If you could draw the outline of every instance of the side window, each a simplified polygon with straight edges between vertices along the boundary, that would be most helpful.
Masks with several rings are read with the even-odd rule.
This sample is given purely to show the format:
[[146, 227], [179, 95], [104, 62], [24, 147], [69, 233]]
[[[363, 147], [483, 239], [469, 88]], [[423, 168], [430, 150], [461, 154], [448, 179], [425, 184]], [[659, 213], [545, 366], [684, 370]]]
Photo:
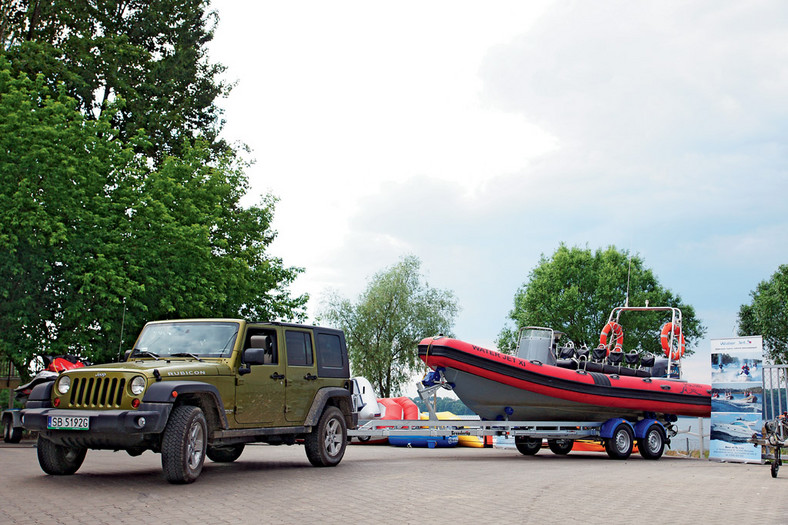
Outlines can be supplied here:
[[338, 336], [333, 334], [318, 334], [317, 338], [318, 356], [318, 360], [321, 367], [326, 368], [342, 368], [343, 364], [341, 351], [340, 340]]
[[273, 330], [250, 329], [247, 336], [245, 348], [263, 348], [265, 351], [264, 364], [278, 364], [278, 354], [276, 340], [276, 332]]
[[315, 329], [317, 354], [318, 375], [322, 377], [331, 378], [345, 378], [349, 377], [349, 366], [345, 349], [344, 336], [340, 331], [318, 328]]
[[287, 356], [288, 360], [288, 366], [313, 366], [313, 357], [311, 340], [309, 332], [300, 332], [287, 330], [285, 335], [286, 339]]

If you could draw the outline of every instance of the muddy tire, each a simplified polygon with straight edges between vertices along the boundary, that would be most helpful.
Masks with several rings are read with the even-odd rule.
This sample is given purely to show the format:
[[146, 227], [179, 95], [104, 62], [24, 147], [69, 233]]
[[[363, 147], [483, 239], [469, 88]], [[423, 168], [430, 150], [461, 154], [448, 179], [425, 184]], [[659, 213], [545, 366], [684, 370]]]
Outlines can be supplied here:
[[201, 409], [194, 406], [183, 405], [174, 408], [163, 433], [161, 450], [162, 460], [162, 466], [166, 479], [171, 483], [179, 484], [192, 483], [200, 474], [205, 460], [207, 445], [207, 425], [205, 417]]
[[231, 463], [238, 459], [244, 450], [245, 444], [237, 444], [239, 445], [219, 446], [214, 447], [208, 446], [206, 454], [211, 461], [219, 463]]
[[74, 448], [58, 445], [40, 436], [39, 435], [37, 443], [37, 454], [40, 466], [45, 473], [52, 475], [72, 475], [79, 469], [85, 459], [87, 448]]
[[347, 444], [347, 430], [344, 416], [339, 408], [332, 406], [327, 406], [321, 416], [317, 426], [305, 438], [305, 447], [307, 458], [314, 467], [328, 467], [337, 465], [343, 457]]
[[517, 449], [521, 454], [526, 455], [534, 455], [538, 453], [541, 448], [542, 443], [542, 439], [537, 438], [523, 437], [515, 436], [515, 445]]

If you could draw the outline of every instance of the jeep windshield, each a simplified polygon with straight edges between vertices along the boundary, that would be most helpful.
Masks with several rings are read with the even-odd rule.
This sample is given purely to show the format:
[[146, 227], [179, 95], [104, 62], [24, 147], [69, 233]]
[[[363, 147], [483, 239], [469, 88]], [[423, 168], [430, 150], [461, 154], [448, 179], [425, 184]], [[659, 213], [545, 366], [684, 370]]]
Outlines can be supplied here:
[[227, 357], [231, 354], [239, 329], [239, 324], [234, 322], [195, 321], [196, 322], [166, 322], [149, 324], [145, 326], [131, 354], [130, 358], [190, 357], [195, 358], [214, 357], [213, 358]]

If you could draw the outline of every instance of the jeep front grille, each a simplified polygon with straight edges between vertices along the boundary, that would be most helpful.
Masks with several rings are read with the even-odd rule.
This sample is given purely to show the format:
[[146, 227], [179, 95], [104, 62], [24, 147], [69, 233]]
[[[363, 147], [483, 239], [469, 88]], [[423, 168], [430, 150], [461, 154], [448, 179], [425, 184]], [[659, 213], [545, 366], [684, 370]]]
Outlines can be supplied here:
[[81, 408], [120, 408], [124, 393], [124, 389], [126, 381], [125, 378], [89, 377], [78, 377], [73, 380], [71, 392], [70, 407]]

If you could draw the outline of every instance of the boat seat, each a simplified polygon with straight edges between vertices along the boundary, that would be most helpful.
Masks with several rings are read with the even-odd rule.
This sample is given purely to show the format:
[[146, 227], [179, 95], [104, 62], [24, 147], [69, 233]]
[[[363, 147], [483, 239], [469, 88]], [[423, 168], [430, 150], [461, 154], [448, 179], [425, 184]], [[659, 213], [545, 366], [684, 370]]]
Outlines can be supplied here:
[[603, 363], [607, 355], [607, 350], [604, 346], [600, 347], [594, 348], [591, 354], [591, 358], [594, 362]]
[[557, 354], [558, 359], [572, 359], [576, 357], [575, 347], [571, 346], [565, 346], [558, 349]]
[[615, 366], [619, 366], [623, 364], [624, 356], [623, 352], [619, 351], [612, 351], [607, 357], [607, 363]]
[[584, 347], [585, 348], [577, 348], [575, 351], [577, 359], [581, 361], [584, 360], [588, 361], [589, 357], [589, 353], [590, 353], [589, 349]]
[[641, 358], [641, 367], [648, 368], [653, 367], [656, 359], [654, 355], [652, 354], [644, 354]]
[[637, 368], [639, 364], [640, 358], [639, 354], [634, 351], [624, 355], [626, 367]]

